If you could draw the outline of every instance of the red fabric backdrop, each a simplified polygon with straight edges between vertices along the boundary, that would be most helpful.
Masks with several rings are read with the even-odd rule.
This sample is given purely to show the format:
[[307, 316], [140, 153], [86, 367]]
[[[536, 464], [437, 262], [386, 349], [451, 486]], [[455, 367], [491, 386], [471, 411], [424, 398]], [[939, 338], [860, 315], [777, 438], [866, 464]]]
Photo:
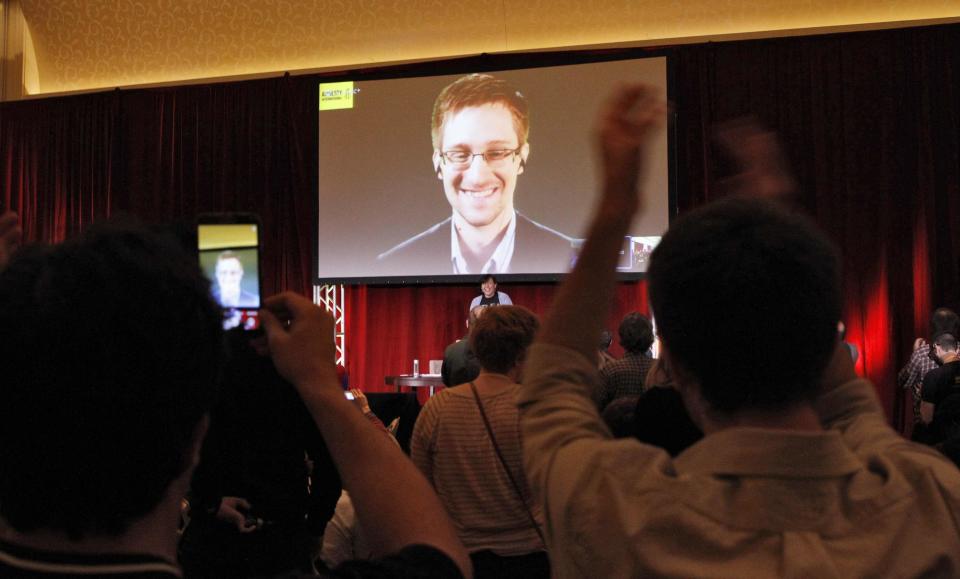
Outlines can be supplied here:
[[[710, 139], [715, 124], [750, 112], [781, 134], [802, 188], [801, 202], [844, 250], [847, 337], [860, 349], [859, 371], [874, 380], [893, 422], [900, 422], [906, 405], [895, 385], [895, 372], [908, 358], [913, 339], [924, 332], [931, 307], [960, 304], [960, 25], [685, 46], [670, 49], [675, 121], [676, 205], [680, 213], [724, 194], [721, 180], [728, 167]], [[20, 212], [27, 240], [52, 242], [76, 233], [93, 220], [127, 211], [148, 221], [189, 220], [199, 211], [258, 211], [269, 234], [264, 253], [265, 290], [310, 293], [315, 234], [317, 159], [316, 77], [287, 78], [145, 90], [128, 90], [0, 104], [0, 208]], [[409, 370], [413, 359], [439, 358], [444, 346], [460, 334], [467, 304], [478, 288], [471, 286], [391, 287], [359, 286], [346, 291], [347, 359], [354, 382], [372, 390], [383, 389], [383, 375]], [[414, 73], [456, 72], [474, 64], [491, 68], [562, 61], [579, 54], [485, 56], [467, 61], [405, 66]], [[515, 301], [542, 314], [554, 293], [553, 284], [505, 286]], [[647, 307], [643, 283], [620, 287], [618, 305], [607, 326], [612, 329], [623, 312]], [[641, 56], [645, 50], [621, 50], [622, 55]]]
[[[373, 391], [386, 389], [384, 376], [412, 372], [412, 359], [419, 359], [421, 371], [426, 372], [429, 359], [441, 360], [446, 346], [464, 335], [469, 303], [480, 292], [478, 284], [467, 286], [387, 287], [358, 286], [348, 287], [346, 295], [347, 368], [352, 384]], [[618, 288], [615, 307], [606, 325], [615, 335], [619, 321], [629, 311], [638, 311], [649, 315], [645, 282], [622, 283]], [[521, 305], [542, 316], [552, 301], [557, 286], [544, 284], [501, 285], [499, 289], [510, 296], [515, 305]], [[623, 353], [616, 341], [611, 349], [618, 356]]]

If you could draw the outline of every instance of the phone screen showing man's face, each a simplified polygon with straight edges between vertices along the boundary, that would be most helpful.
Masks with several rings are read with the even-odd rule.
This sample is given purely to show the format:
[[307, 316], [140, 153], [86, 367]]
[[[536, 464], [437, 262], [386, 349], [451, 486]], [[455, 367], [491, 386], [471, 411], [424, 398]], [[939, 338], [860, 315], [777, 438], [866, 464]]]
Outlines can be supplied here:
[[242, 325], [245, 329], [254, 329], [259, 326], [258, 310], [261, 304], [260, 299], [258, 225], [253, 223], [203, 224], [198, 226], [198, 251], [201, 268], [211, 283], [211, 293], [224, 310], [224, 328], [228, 329]]

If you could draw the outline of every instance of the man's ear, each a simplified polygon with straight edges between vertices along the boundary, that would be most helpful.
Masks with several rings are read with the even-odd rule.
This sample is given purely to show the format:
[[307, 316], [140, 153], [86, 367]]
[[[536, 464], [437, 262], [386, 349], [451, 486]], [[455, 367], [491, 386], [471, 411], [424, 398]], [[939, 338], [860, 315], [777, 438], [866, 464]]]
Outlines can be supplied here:
[[443, 178], [441, 166], [441, 156], [439, 150], [435, 149], [432, 156], [434, 171], [440, 181]]
[[520, 159], [518, 174], [522, 174], [525, 168], [526, 164], [529, 154], [530, 147], [529, 143], [525, 143], [521, 148], [519, 153]]
[[668, 370], [673, 386], [680, 394], [687, 412], [692, 420], [702, 431], [706, 432], [705, 426], [708, 421], [708, 406], [702, 396], [699, 382], [690, 375], [688, 371], [676, 362], [665, 343], [661, 339], [660, 357]]

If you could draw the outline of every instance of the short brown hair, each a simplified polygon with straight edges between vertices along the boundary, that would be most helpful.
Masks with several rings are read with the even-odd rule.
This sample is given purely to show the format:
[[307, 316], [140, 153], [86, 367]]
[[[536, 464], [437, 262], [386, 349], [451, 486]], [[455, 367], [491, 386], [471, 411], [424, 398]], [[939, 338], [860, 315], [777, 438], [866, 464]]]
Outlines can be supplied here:
[[447, 117], [465, 108], [493, 104], [501, 104], [510, 112], [518, 141], [518, 146], [526, 145], [529, 135], [529, 109], [526, 99], [519, 90], [506, 81], [487, 74], [469, 74], [458, 79], [444, 88], [438, 96], [434, 104], [431, 123], [432, 144], [435, 149], [440, 150], [442, 129]]
[[470, 344], [472, 350], [484, 370], [499, 373], [506, 373], [513, 369], [524, 356], [526, 349], [530, 346], [539, 327], [539, 320], [533, 312], [521, 306], [490, 306], [478, 320], [471, 333]]

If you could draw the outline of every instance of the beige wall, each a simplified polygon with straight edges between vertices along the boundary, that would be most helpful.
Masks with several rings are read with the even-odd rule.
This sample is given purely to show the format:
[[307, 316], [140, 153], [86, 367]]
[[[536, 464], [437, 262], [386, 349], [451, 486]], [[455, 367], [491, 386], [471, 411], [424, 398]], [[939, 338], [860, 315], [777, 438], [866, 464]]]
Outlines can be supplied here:
[[30, 92], [45, 93], [260, 74], [278, 71], [310, 70], [472, 54], [616, 43], [647, 44], [764, 33], [776, 35], [865, 24], [921, 23], [943, 19], [960, 20], [960, 3], [956, 0], [793, 0], [780, 2], [751, 0], [616, 0], [543, 0], [470, 2], [417, 0], [20, 0], [33, 42], [34, 76]]

